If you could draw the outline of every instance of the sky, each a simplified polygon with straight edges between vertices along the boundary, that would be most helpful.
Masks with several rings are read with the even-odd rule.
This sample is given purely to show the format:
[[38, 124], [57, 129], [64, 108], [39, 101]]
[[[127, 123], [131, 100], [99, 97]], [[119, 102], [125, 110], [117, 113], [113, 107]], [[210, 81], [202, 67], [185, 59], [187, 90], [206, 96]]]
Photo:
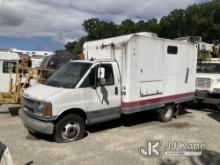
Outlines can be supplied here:
[[111, 21], [118, 23], [125, 19], [130, 18], [136, 21], [141, 19], [146, 20], [153, 18], [159, 19], [163, 16], [167, 15], [171, 11], [177, 8], [182, 10], [191, 4], [205, 2], [209, 0], [0, 0], [0, 49], [15, 48], [31, 50], [39, 50], [52, 51], [62, 49], [64, 44], [69, 41], [73, 41], [86, 34], [84, 33], [82, 26], [83, 21], [93, 17], [97, 17], [102, 20]]

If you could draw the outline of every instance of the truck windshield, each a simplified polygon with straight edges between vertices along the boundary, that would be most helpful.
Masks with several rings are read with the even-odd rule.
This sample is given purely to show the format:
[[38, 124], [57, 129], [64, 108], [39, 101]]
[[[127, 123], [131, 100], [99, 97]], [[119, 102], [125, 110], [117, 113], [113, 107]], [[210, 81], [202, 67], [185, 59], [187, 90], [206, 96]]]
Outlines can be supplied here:
[[220, 63], [198, 63], [197, 68], [197, 73], [215, 73], [216, 75], [216, 73], [220, 74]]
[[83, 75], [84, 75], [91, 65], [90, 63], [73, 62], [69, 62], [63, 66], [50, 77], [47, 79], [46, 84], [47, 85], [59, 87], [68, 88], [74, 88], [78, 82], [79, 82]]

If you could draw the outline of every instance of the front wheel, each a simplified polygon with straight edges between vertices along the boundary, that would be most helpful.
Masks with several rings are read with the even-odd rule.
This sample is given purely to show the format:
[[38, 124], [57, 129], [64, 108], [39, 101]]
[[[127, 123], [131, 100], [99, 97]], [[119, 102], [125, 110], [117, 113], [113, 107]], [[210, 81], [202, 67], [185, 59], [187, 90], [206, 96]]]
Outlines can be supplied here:
[[56, 142], [69, 142], [73, 141], [78, 140], [84, 137], [85, 133], [85, 122], [81, 116], [73, 114], [63, 117], [55, 126], [55, 128], [54, 137]]
[[162, 109], [161, 109], [159, 113], [159, 117], [160, 121], [164, 122], [168, 122], [172, 120], [174, 110], [174, 106], [172, 105], [168, 105], [166, 106]]

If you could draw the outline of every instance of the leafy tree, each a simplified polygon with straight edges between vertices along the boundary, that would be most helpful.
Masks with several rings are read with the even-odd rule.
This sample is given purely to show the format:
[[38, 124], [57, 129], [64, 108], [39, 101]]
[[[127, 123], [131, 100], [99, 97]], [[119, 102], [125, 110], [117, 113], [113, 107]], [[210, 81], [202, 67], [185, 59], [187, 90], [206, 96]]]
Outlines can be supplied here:
[[198, 61], [205, 61], [209, 59], [210, 57], [211, 59], [211, 55], [207, 52], [199, 52], [198, 55]]
[[147, 29], [148, 32], [152, 32], [158, 34], [159, 32], [159, 28], [160, 30], [159, 24], [157, 19], [154, 18], [149, 20], [146, 22], [146, 28], [145, 32]]
[[94, 40], [112, 37], [133, 33], [146, 31], [156, 33], [161, 37], [168, 38], [174, 38], [186, 36], [202, 36], [203, 40], [210, 43], [214, 40], [220, 39], [220, 0], [214, 0], [209, 2], [200, 4], [196, 4], [188, 6], [185, 10], [181, 9], [176, 9], [172, 11], [166, 16], [162, 17], [160, 21], [154, 18], [147, 21], [141, 20], [135, 23], [132, 19], [127, 19], [123, 20], [120, 24], [116, 24], [113, 22], [103, 21], [98, 18], [92, 18], [84, 21], [82, 25], [85, 32], [86, 32], [86, 36], [81, 37], [78, 41], [70, 42], [65, 45], [65, 49], [70, 51], [78, 55], [82, 50], [83, 42]]
[[92, 40], [97, 39], [101, 37], [102, 37], [102, 25], [99, 19], [97, 18], [93, 18], [91, 19], [85, 20], [83, 24], [84, 31], [87, 32], [87, 40]]
[[75, 54], [79, 55], [82, 51], [84, 42], [88, 41], [87, 40], [87, 38], [85, 37], [81, 37], [78, 41], [70, 42], [68, 42], [65, 46], [65, 50], [66, 50], [74, 54]]
[[120, 35], [124, 35], [132, 33], [135, 33], [137, 31], [135, 25], [135, 24], [131, 19], [127, 19], [123, 21], [122, 21], [120, 25], [119, 26], [119, 31]]
[[135, 26], [136, 31], [141, 32], [149, 30], [148, 29], [146, 24], [145, 21], [141, 20], [137, 22]]
[[160, 22], [160, 26], [161, 30], [160, 32], [160, 36], [170, 38], [174, 38], [184, 36], [186, 33], [186, 26], [185, 21], [186, 23], [185, 16], [185, 12], [186, 11], [177, 9], [173, 11], [167, 16], [162, 18]]
[[91, 19], [85, 20], [83, 24], [84, 31], [87, 33], [87, 37], [86, 35], [87, 40], [92, 40], [104, 38], [116, 36], [118, 35], [118, 26], [113, 23], [114, 22], [109, 22], [101, 21], [97, 18], [93, 18]]

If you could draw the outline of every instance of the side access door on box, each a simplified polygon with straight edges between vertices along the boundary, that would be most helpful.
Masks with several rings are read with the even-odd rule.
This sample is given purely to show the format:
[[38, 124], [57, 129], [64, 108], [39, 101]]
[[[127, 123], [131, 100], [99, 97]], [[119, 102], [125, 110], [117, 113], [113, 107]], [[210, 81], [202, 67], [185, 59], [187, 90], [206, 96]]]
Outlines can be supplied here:
[[[118, 67], [116, 63], [117, 62], [108, 62], [104, 63], [105, 62], [98, 64], [92, 68], [90, 72], [87, 76], [81, 86], [81, 88], [84, 88], [85, 95], [85, 99], [87, 110], [88, 124], [92, 124], [104, 121], [106, 121], [114, 119], [119, 118], [121, 113], [121, 104], [120, 79]], [[101, 85], [98, 78], [98, 72], [97, 72], [99, 67], [101, 67], [105, 68], [105, 85]]]

